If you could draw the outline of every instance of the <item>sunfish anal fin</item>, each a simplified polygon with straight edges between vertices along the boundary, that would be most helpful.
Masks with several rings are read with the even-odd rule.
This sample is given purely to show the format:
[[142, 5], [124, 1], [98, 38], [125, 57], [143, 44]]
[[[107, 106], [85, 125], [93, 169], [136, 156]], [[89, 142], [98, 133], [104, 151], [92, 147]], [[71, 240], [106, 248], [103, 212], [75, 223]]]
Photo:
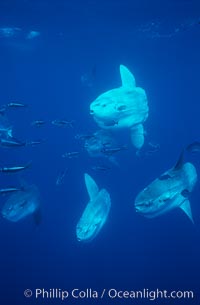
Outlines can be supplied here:
[[143, 146], [144, 142], [144, 128], [142, 124], [138, 124], [138, 125], [132, 127], [131, 130], [131, 140], [133, 145], [139, 150]]
[[99, 189], [96, 183], [91, 176], [86, 173], [84, 175], [86, 187], [88, 192], [88, 194], [90, 198], [90, 200], [94, 200], [92, 199], [95, 198], [97, 195], [99, 191]]
[[135, 77], [133, 75], [128, 69], [128, 68], [123, 65], [120, 65], [120, 76], [121, 74], [122, 87], [127, 88], [132, 88], [136, 87]]
[[181, 206], [179, 207], [182, 209], [192, 222], [194, 225], [194, 222], [191, 209], [190, 202], [189, 200], [185, 200]]

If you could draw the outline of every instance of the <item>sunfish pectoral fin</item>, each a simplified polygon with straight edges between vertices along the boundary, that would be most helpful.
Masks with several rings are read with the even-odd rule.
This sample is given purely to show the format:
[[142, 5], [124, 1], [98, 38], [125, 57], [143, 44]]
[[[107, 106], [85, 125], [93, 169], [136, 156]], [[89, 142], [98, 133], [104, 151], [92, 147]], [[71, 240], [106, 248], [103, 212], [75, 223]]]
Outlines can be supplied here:
[[194, 225], [194, 222], [191, 209], [190, 202], [187, 198], [180, 207], [182, 209], [192, 222]]
[[84, 175], [86, 187], [88, 192], [88, 194], [90, 198], [90, 200], [91, 200], [96, 197], [99, 191], [99, 189], [96, 183], [91, 176], [86, 173]]
[[122, 87], [127, 88], [132, 88], [136, 87], [135, 77], [133, 75], [128, 69], [128, 68], [123, 65], [120, 65], [120, 76], [121, 74]]
[[133, 145], [139, 150], [143, 146], [144, 142], [144, 128], [142, 124], [138, 124], [138, 125], [132, 127], [131, 130], [131, 140]]

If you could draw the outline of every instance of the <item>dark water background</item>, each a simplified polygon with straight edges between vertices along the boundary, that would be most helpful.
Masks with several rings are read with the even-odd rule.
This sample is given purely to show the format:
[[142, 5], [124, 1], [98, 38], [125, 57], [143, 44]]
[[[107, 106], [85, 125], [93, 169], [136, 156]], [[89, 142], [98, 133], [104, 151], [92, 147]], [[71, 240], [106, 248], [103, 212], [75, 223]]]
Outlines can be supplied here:
[[[28, 104], [26, 109], [9, 110], [8, 118], [14, 129], [14, 134], [21, 139], [47, 139], [41, 146], [15, 149], [1, 149], [1, 166], [25, 163], [32, 160], [32, 167], [22, 176], [29, 182], [36, 184], [41, 191], [42, 221], [38, 228], [30, 217], [16, 224], [0, 218], [0, 278], [1, 282], [0, 293], [1, 304], [97, 304], [165, 304], [164, 300], [155, 301], [143, 300], [94, 300], [90, 299], [66, 300], [38, 300], [25, 298], [22, 292], [26, 289], [44, 288], [79, 289], [91, 288], [98, 290], [113, 288], [125, 290], [143, 289], [194, 290], [196, 300], [168, 300], [167, 304], [198, 304], [199, 283], [200, 233], [199, 181], [191, 197], [191, 203], [195, 225], [178, 209], [157, 219], [149, 220], [135, 214], [133, 205], [135, 196], [151, 181], [174, 164], [183, 146], [200, 138], [200, 95], [199, 91], [200, 51], [200, 1], [143, 1], [120, 0], [86, 1], [20, 1], [0, 0], [0, 27], [17, 27], [21, 29], [20, 35], [12, 37], [0, 37], [0, 104], [18, 101]], [[100, 93], [120, 85], [119, 64], [125, 64], [135, 75], [137, 84], [145, 89], [148, 96], [150, 110], [149, 117], [145, 125], [147, 131], [146, 142], [160, 143], [160, 150], [154, 154], [144, 157], [137, 158], [127, 136], [128, 150], [120, 153], [117, 157], [119, 168], [114, 166], [106, 173], [92, 171], [91, 166], [101, 163], [98, 159], [90, 158], [79, 142], [74, 138], [76, 134], [94, 131], [98, 129], [89, 112], [89, 105]], [[76, 224], [88, 200], [83, 177], [84, 172], [90, 173], [101, 187], [105, 187], [111, 193], [112, 207], [107, 223], [98, 236], [91, 243], [81, 244], [76, 241], [75, 230]], [[75, 121], [74, 128], [61, 129], [51, 125], [50, 120], [64, 118]], [[6, 176], [1, 174], [1, 187], [18, 183], [19, 175]], [[67, 167], [69, 169], [63, 185], [57, 187], [55, 183], [58, 172]], [[80, 158], [65, 160], [60, 156], [67, 151], [81, 151]], [[43, 127], [38, 129], [31, 126], [31, 121], [41, 119], [49, 122]], [[25, 34], [31, 30], [39, 31], [41, 35], [30, 40], [25, 39]], [[200, 156], [190, 157], [200, 176]], [[85, 74], [90, 82], [82, 81]], [[1, 205], [6, 200], [2, 196]]]

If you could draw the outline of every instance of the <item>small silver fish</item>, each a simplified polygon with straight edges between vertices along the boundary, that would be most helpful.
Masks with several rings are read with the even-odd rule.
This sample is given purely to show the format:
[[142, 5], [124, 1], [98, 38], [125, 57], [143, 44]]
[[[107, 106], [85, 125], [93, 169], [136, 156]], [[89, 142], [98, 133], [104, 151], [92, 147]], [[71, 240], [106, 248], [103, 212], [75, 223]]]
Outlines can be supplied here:
[[0, 168], [0, 172], [5, 173], [13, 173], [18, 172], [27, 168], [30, 167], [30, 166], [32, 162], [30, 162], [24, 166], [20, 166], [6, 167], [2, 167]]
[[107, 148], [109, 147], [103, 147], [102, 152], [103, 153], [106, 155], [111, 155], [120, 151], [125, 150], [128, 148], [125, 146], [121, 146], [123, 147], [115, 147], [111, 148], [113, 147]]
[[43, 126], [46, 122], [43, 120], [36, 120], [32, 122], [31, 125], [34, 126], [38, 127]]
[[52, 123], [53, 125], [61, 127], [67, 127], [68, 126], [73, 127], [74, 121], [59, 120], [53, 120]]
[[110, 167], [104, 166], [93, 166], [92, 169], [96, 171], [107, 171], [111, 169]]
[[21, 29], [22, 28], [12, 27], [1, 27], [0, 30], [0, 37], [4, 37], [9, 38], [15, 36], [20, 33]]
[[13, 192], [22, 191], [23, 189], [22, 188], [12, 187], [6, 187], [8, 188], [4, 188], [0, 189], [0, 195], [5, 195]]
[[70, 158], [79, 157], [77, 156], [81, 153], [79, 152], [67, 152], [63, 154], [62, 157], [65, 158]]
[[4, 147], [17, 147], [26, 146], [26, 142], [22, 142], [14, 138], [6, 139], [2, 139], [4, 138], [0, 139], [0, 145]]
[[65, 176], [68, 170], [68, 168], [64, 169], [66, 170], [61, 171], [58, 175], [57, 179], [56, 180], [56, 184], [57, 186], [63, 184]]
[[10, 102], [12, 103], [8, 103], [7, 106], [7, 107], [12, 108], [23, 108], [28, 106], [25, 104], [20, 103], [16, 102]]
[[46, 140], [36, 140], [34, 141], [28, 141], [26, 142], [26, 146], [32, 146], [32, 147], [40, 144], [44, 142]]

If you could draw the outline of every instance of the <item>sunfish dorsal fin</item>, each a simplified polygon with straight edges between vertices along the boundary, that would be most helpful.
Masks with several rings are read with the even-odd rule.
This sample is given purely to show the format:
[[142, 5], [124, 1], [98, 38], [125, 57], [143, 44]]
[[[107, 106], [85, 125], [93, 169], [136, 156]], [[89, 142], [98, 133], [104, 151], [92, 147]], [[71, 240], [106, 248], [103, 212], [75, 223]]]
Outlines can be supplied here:
[[181, 206], [179, 207], [182, 209], [192, 222], [194, 225], [194, 222], [191, 209], [190, 202], [189, 200], [185, 200]]
[[96, 183], [91, 176], [86, 173], [84, 175], [86, 187], [88, 192], [88, 194], [90, 198], [90, 200], [93, 200], [97, 195], [99, 191], [99, 189]]
[[178, 160], [175, 165], [174, 168], [174, 170], [178, 170], [182, 168], [184, 161], [184, 154], [185, 150], [183, 149], [181, 152], [181, 153]]
[[122, 84], [122, 87], [128, 88], [132, 88], [136, 87], [135, 77], [133, 75], [128, 69], [128, 68], [123, 65], [120, 65], [120, 72]]

